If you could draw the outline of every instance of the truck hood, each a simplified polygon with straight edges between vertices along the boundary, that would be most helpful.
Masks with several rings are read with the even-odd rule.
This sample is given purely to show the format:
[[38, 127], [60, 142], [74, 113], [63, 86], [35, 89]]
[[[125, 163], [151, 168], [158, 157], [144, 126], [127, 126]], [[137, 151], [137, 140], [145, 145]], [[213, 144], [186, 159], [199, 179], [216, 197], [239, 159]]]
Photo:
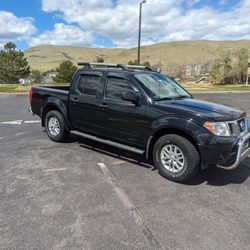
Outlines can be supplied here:
[[185, 98], [183, 99], [175, 99], [170, 101], [171, 103], [170, 107], [171, 106], [179, 109], [183, 109], [183, 111], [191, 112], [195, 113], [196, 116], [202, 116], [215, 121], [224, 121], [235, 120], [246, 115], [243, 111], [230, 107], [205, 101], [195, 99], [191, 98]]

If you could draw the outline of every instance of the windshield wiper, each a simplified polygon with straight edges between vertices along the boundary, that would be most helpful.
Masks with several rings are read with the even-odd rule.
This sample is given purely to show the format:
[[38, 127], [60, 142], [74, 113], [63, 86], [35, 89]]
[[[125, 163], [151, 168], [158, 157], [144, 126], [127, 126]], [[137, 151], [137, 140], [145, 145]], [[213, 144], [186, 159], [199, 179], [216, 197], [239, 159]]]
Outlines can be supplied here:
[[173, 100], [173, 98], [171, 97], [165, 97], [161, 98], [156, 98], [153, 100], [157, 101], [168, 100]]
[[190, 98], [190, 96], [185, 95], [181, 95], [179, 96], [173, 97], [173, 99], [177, 99]]
[[172, 97], [165, 97], [153, 99], [156, 101], [169, 100], [181, 99], [186, 98], [190, 98], [190, 96], [182, 95], [178, 96]]

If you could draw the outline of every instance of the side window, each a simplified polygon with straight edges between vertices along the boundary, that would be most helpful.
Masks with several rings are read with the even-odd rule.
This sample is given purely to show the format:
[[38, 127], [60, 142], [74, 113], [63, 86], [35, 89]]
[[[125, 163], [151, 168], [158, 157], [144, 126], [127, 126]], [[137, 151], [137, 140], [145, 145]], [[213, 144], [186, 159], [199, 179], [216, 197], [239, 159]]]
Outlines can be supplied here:
[[79, 81], [78, 86], [78, 90], [83, 94], [94, 96], [96, 96], [98, 88], [98, 86], [100, 78], [99, 76], [91, 75], [81, 75]]
[[86, 75], [80, 75], [80, 77], [78, 83], [78, 89], [82, 94], [84, 90], [85, 79], [86, 81]]
[[108, 77], [106, 87], [105, 93], [105, 97], [113, 99], [117, 99], [121, 100], [121, 97], [122, 93], [126, 91], [131, 89], [131, 88], [128, 81], [125, 79], [112, 77]]

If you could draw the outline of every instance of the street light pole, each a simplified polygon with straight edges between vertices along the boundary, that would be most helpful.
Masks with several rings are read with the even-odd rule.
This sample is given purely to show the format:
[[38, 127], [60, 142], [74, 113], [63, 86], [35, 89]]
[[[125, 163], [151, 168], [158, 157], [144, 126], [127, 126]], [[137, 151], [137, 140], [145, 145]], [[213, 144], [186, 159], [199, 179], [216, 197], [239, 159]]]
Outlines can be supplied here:
[[137, 61], [139, 66], [140, 62], [140, 57], [141, 41], [141, 25], [142, 9], [142, 4], [147, 2], [145, 1], [147, 0], [140, 0], [139, 16], [139, 24], [138, 39], [138, 50]]

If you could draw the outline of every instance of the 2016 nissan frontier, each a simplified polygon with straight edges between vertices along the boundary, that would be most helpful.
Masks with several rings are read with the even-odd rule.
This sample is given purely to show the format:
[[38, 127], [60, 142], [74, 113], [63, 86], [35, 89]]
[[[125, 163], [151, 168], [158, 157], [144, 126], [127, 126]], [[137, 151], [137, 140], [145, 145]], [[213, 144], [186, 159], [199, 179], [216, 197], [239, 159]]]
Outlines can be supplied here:
[[161, 175], [174, 181], [181, 182], [189, 179], [195, 175], [199, 169], [204, 169], [210, 166], [215, 166], [230, 170], [236, 168], [240, 163], [250, 152], [249, 142], [250, 136], [246, 113], [236, 109], [204, 101], [196, 100], [176, 82], [167, 76], [154, 71], [148, 68], [136, 66], [131, 67], [120, 64], [105, 64], [81, 63], [81, 67], [75, 73], [69, 87], [32, 87], [30, 94], [31, 112], [41, 117], [41, 125], [46, 128], [47, 135], [52, 141], [61, 142], [66, 140], [70, 133], [126, 150], [143, 155], [148, 159], [153, 159], [154, 164]]

